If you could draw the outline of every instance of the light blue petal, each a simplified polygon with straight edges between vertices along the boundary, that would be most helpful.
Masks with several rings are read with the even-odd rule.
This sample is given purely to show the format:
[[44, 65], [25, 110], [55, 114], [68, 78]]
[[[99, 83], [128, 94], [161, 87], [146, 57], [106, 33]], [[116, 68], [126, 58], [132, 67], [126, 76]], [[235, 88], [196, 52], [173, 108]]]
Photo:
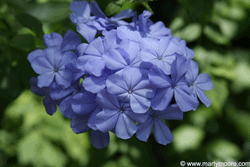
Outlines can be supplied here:
[[97, 30], [96, 30], [92, 28], [91, 28], [85, 24], [78, 24], [76, 28], [78, 32], [82, 35], [85, 40], [89, 43], [93, 41], [97, 32]]
[[44, 43], [46, 46], [47, 47], [53, 47], [57, 46], [55, 47], [60, 47], [62, 43], [63, 39], [61, 35], [57, 33], [52, 33], [50, 34], [44, 34], [43, 38], [44, 42]]
[[201, 73], [203, 74], [200, 74], [197, 78], [194, 83], [195, 86], [203, 90], [211, 90], [213, 88], [213, 84], [211, 80], [212, 80], [210, 76], [208, 75], [210, 74], [205, 73]]
[[149, 108], [151, 103], [147, 98], [134, 94], [132, 94], [130, 98], [130, 102], [131, 110], [132, 108], [133, 112], [138, 113], [145, 113], [147, 112]]
[[112, 94], [118, 94], [127, 93], [129, 89], [128, 88], [128, 87], [123, 79], [123, 77], [122, 79], [119, 75], [115, 74], [110, 76], [109, 76], [106, 82], [108, 92]]
[[63, 41], [61, 47], [63, 52], [68, 51], [75, 50], [77, 46], [81, 43], [81, 39], [76, 33], [71, 31], [67, 31], [65, 35], [64, 36]]
[[162, 111], [157, 111], [156, 110], [155, 115], [158, 119], [173, 120], [182, 120], [183, 118], [183, 112], [182, 112], [177, 104], [171, 104], [173, 105], [169, 105], [166, 110]]
[[146, 142], [148, 139], [151, 133], [153, 125], [153, 121], [152, 117], [149, 117], [144, 123], [140, 123], [137, 125], [137, 129], [136, 136], [139, 140], [144, 141]]
[[155, 110], [157, 110], [162, 111], [166, 109], [172, 100], [173, 96], [173, 89], [171, 88], [167, 88], [165, 89], [158, 89], [155, 96], [151, 101], [151, 107]]
[[112, 110], [116, 110], [120, 108], [120, 105], [116, 95], [113, 95], [107, 92], [107, 90], [103, 90], [97, 94], [97, 96], [96, 100], [99, 105], [103, 108]]
[[157, 66], [153, 66], [149, 71], [148, 75], [150, 82], [154, 85], [159, 88], [167, 88], [172, 86], [172, 82], [169, 76], [163, 73]]
[[69, 96], [67, 97], [60, 103], [59, 108], [61, 112], [65, 117], [69, 118], [73, 118], [75, 115], [74, 111], [73, 111], [71, 106], [72, 96]]
[[158, 119], [155, 119], [154, 130], [154, 135], [156, 140], [159, 144], [166, 145], [169, 143], [171, 143], [174, 137], [173, 136], [170, 130], [166, 124], [162, 121]]
[[115, 132], [117, 136], [118, 137], [122, 139], [127, 139], [132, 137], [135, 133], [137, 129], [136, 125], [126, 114], [122, 113], [123, 114], [120, 114], [118, 119], [117, 122], [115, 129]]
[[211, 101], [204, 92], [203, 90], [197, 87], [193, 89], [195, 90], [195, 91], [202, 103], [204, 103], [205, 106], [208, 107], [210, 106], [212, 102]]
[[49, 87], [52, 83], [54, 79], [55, 74], [52, 72], [49, 72], [42, 74], [38, 76], [38, 82], [37, 86], [40, 88], [45, 87]]
[[96, 99], [96, 95], [89, 92], [85, 92], [83, 93], [79, 93], [74, 96], [72, 100], [72, 108], [75, 113], [81, 115], [87, 114], [92, 112], [93, 111], [94, 111], [97, 106], [97, 104], [95, 100]]
[[120, 116], [120, 111], [118, 110], [114, 110], [104, 109], [96, 115], [96, 119], [95, 122], [97, 129], [98, 129], [103, 132], [107, 132], [113, 129], [115, 126], [118, 120], [119, 114]]
[[182, 111], [184, 112], [192, 110], [196, 110], [199, 104], [199, 102], [196, 97], [193, 96], [187, 92], [181, 87], [177, 88], [174, 89], [174, 94], [176, 102]]

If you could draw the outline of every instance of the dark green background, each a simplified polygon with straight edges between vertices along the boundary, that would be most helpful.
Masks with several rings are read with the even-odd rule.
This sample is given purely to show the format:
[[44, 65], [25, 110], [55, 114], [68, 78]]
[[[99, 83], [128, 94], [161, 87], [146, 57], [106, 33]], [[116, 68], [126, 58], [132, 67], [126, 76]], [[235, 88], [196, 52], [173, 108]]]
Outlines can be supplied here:
[[217, 162], [250, 162], [250, 156], [250, 50], [249, 46], [250, 38], [250, 0], [244, 0], [161, 0], [141, 3], [141, 0], [131, 2], [124, 0], [113, 1], [109, 0], [99, 0], [98, 2], [101, 8], [107, 15], [111, 15], [121, 10], [129, 8], [136, 10], [140, 13], [147, 8], [155, 13], [151, 18], [154, 22], [162, 21], [172, 29], [172, 34], [186, 40], [188, 46], [195, 51], [195, 60], [199, 63], [200, 73], [205, 72], [211, 75], [214, 86], [213, 90], [206, 92], [212, 101], [212, 105], [207, 109], [202, 103], [197, 110], [184, 113], [183, 121], [171, 121], [167, 122], [174, 136], [174, 141], [166, 146], [159, 145], [155, 141], [152, 134], [147, 143], [137, 140], [135, 136], [128, 140], [122, 140], [110, 133], [111, 139], [109, 146], [101, 150], [94, 149], [90, 143], [89, 133], [75, 135], [70, 128], [70, 120], [65, 118], [58, 110], [52, 117], [47, 115], [41, 98], [30, 92], [29, 79], [36, 76], [27, 60], [28, 53], [39, 48], [45, 48], [42, 37], [44, 33], [57, 32], [63, 34], [68, 30], [75, 31], [75, 25], [69, 20], [69, 5], [72, 0], [0, 0], [0, 98], [1, 102], [0, 123], [0, 166], [49, 166], [53, 167], [74, 166], [105, 167], [126, 166], [130, 167], [137, 166], [180, 166], [180, 161]]

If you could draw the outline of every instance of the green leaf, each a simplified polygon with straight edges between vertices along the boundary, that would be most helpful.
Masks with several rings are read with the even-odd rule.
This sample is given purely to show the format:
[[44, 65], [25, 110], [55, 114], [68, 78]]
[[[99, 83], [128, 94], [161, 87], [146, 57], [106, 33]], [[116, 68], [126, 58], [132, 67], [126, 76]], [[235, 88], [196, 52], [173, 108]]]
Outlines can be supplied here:
[[196, 23], [191, 23], [193, 24], [190, 24], [180, 30], [173, 33], [174, 37], [175, 36], [181, 37], [180, 38], [185, 40], [189, 42], [194, 41], [200, 37], [202, 33], [202, 29], [200, 24]]
[[185, 25], [184, 19], [181, 17], [176, 17], [171, 23], [169, 27], [171, 30], [173, 32], [181, 28]]
[[139, 1], [139, 3], [144, 2], [148, 2], [153, 1], [155, 0], [130, 0], [130, 2], [134, 2], [138, 3]]
[[204, 33], [209, 39], [218, 44], [222, 44], [226, 45], [229, 44], [230, 40], [221, 33], [213, 29], [214, 28], [208, 25], [206, 26], [205, 26], [204, 30], [203, 28]]
[[[227, 18], [235, 20], [240, 20], [238, 21], [245, 19], [247, 17], [247, 13], [246, 10], [238, 5], [232, 5], [228, 3], [225, 1], [216, 1], [215, 6], [214, 4], [214, 8], [215, 12], [224, 17]], [[246, 1], [250, 2], [248, 0]]]
[[230, 80], [233, 80], [235, 78], [235, 74], [234, 69], [225, 67], [224, 66], [220, 66], [218, 67], [210, 67], [209, 70], [210, 73], [215, 76], [226, 78]]
[[109, 3], [105, 10], [106, 15], [109, 16], [113, 15], [114, 14], [119, 11], [119, 10], [121, 7], [122, 6], [115, 3], [116, 2], [112, 2], [110, 3]]
[[222, 139], [218, 139], [216, 140], [211, 142], [208, 146], [208, 153], [215, 158], [210, 160], [213, 161], [218, 160], [221, 161], [237, 161], [241, 155], [241, 151], [239, 147], [233, 143], [227, 140]]
[[227, 109], [227, 111], [226, 113], [228, 117], [235, 127], [236, 127], [238, 134], [247, 140], [250, 140], [250, 130], [249, 132], [250, 126], [250, 115], [249, 111], [240, 111], [234, 106], [229, 104], [226, 109]]
[[216, 80], [212, 78], [213, 85], [214, 85], [212, 90], [206, 92], [207, 96], [211, 99], [212, 103], [211, 107], [216, 110], [219, 111], [223, 108], [226, 101], [228, 97], [229, 93], [227, 83], [225, 80], [220, 79]]
[[142, 5], [146, 8], [145, 9], [149, 11], [153, 14], [154, 14], [153, 10], [152, 9], [148, 4], [147, 2], [142, 2], [141, 0]]
[[243, 58], [243, 60], [239, 61], [236, 66], [234, 70], [235, 72], [235, 76], [233, 82], [233, 91], [236, 92], [240, 92], [244, 90], [246, 88], [250, 88], [250, 65], [247, 60], [246, 62]]
[[22, 35], [17, 35], [10, 41], [10, 45], [15, 48], [18, 49], [22, 50], [29, 51], [33, 50], [35, 48], [35, 44], [34, 37], [30, 34], [24, 34]]
[[66, 161], [66, 157], [62, 152], [62, 151], [57, 148], [39, 134], [39, 132], [35, 131], [33, 131], [22, 139], [19, 143], [18, 146], [18, 159], [21, 164], [26, 165], [31, 163], [35, 166], [52, 166], [52, 167], [56, 166], [60, 167], [65, 165]]
[[190, 112], [190, 117], [189, 115], [190, 120], [192, 123], [193, 124], [202, 128], [205, 128], [207, 121], [214, 119], [214, 117], [219, 116], [220, 116], [221, 112], [217, 112], [210, 107], [205, 107], [205, 105], [201, 104], [197, 109], [195, 112]]
[[19, 23], [23, 26], [28, 28], [35, 32], [36, 34], [41, 36], [43, 33], [42, 27], [42, 23], [36, 18], [30, 15], [25, 13], [22, 13], [17, 15], [16, 14], [16, 18]]
[[108, 16], [110, 16], [118, 12], [119, 10], [125, 2], [125, 0], [117, 0], [119, 1], [112, 2], [108, 4], [105, 10], [105, 14]]
[[61, 2], [48, 2], [48, 3], [36, 5], [30, 7], [27, 13], [28, 13], [32, 15], [42, 21], [51, 22], [56, 22], [60, 21], [69, 17], [70, 10], [69, 7], [69, 3]]
[[173, 131], [174, 140], [173, 141], [173, 145], [176, 151], [179, 152], [184, 152], [188, 150], [193, 150], [198, 149], [202, 142], [204, 138], [205, 132], [200, 128], [189, 125], [183, 125]]

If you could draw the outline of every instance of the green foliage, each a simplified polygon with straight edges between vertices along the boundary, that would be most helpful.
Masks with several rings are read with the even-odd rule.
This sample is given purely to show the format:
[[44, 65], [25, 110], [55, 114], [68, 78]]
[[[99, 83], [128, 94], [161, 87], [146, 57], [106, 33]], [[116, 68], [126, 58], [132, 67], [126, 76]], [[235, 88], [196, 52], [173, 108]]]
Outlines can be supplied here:
[[42, 28], [42, 24], [39, 20], [32, 16], [28, 14], [22, 13], [17, 15], [16, 14], [16, 18], [19, 23], [23, 26], [28, 28], [35, 32], [38, 36], [42, 36], [43, 32]]
[[195, 127], [188, 125], [182, 125], [173, 131], [173, 136], [174, 134], [175, 140], [173, 141], [173, 145], [176, 151], [179, 152], [183, 152], [189, 150], [198, 149], [200, 146], [204, 137], [205, 133], [203, 129], [196, 127]]
[[27, 12], [28, 13], [32, 15], [42, 21], [47, 22], [56, 22], [61, 21], [69, 17], [70, 10], [69, 7], [69, 3], [65, 2], [54, 2], [52, 1], [47, 3], [35, 5], [30, 6], [30, 7]]
[[114, 14], [118, 12], [121, 7], [122, 7], [125, 2], [125, 0], [116, 0], [118, 1], [113, 1], [108, 4], [105, 10], [106, 15], [109, 16]]
[[241, 154], [241, 151], [239, 147], [233, 143], [227, 140], [221, 139], [217, 140], [215, 140], [209, 143], [208, 147], [208, 151], [210, 155], [211, 161], [215, 161], [214, 160], [221, 162], [224, 162], [235, 161], [240, 158]]
[[212, 105], [208, 108], [201, 104], [196, 111], [185, 112], [183, 121], [168, 121], [167, 123], [174, 136], [173, 143], [163, 146], [156, 143], [152, 134], [147, 143], [140, 141], [134, 136], [128, 140], [118, 139], [114, 134], [110, 132], [110, 143], [107, 148], [100, 150], [95, 149], [90, 145], [89, 133], [75, 135], [70, 127], [70, 120], [63, 117], [59, 110], [52, 117], [46, 114], [41, 98], [30, 92], [29, 79], [36, 76], [27, 60], [28, 53], [39, 48], [45, 48], [42, 39], [42, 34], [56, 32], [63, 34], [68, 30], [75, 30], [75, 25], [70, 22], [69, 15], [70, 11], [69, 5], [72, 0], [2, 0], [0, 5], [0, 98], [2, 102], [0, 118], [0, 166], [107, 166], [179, 166], [180, 161], [226, 161], [250, 161], [250, 123], [249, 103], [250, 97], [250, 51], [249, 46], [250, 27], [249, 22], [250, 0], [213, 0], [209, 1], [193, 0], [164, 1], [142, 0], [98, 0], [101, 9], [110, 17], [127, 8], [141, 12], [145, 9], [155, 13], [152, 17], [153, 22], [160, 21], [165, 22], [167, 27], [171, 28], [173, 35], [186, 40], [189, 47], [195, 51], [195, 61], [199, 62], [200, 73], [210, 73], [215, 88], [205, 93], [212, 100]]
[[30, 51], [34, 49], [35, 48], [34, 37], [30, 34], [25, 34], [21, 35], [16, 35], [10, 42], [10, 46], [12, 46], [14, 48], [22, 50]]

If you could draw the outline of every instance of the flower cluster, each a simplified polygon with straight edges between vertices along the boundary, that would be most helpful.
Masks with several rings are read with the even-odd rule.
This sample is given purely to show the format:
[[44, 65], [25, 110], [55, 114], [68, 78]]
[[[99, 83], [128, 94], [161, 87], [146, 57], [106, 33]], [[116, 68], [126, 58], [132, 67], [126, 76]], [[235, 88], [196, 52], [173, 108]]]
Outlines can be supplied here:
[[[48, 114], [53, 115], [58, 107], [65, 117], [72, 119], [71, 128], [76, 133], [83, 133], [91, 130], [91, 142], [95, 148], [103, 148], [109, 144], [109, 130], [122, 139], [130, 139], [135, 133], [138, 140], [147, 141], [154, 125], [154, 136], [158, 143], [165, 145], [173, 140], [173, 135], [163, 120], [181, 120], [184, 112], [197, 109], [200, 99], [207, 107], [211, 105], [211, 100], [205, 95], [204, 90], [210, 90], [213, 86], [210, 76], [205, 73], [199, 74], [198, 64], [193, 60], [194, 52], [186, 46], [186, 42], [177, 37], [173, 37], [170, 30], [161, 21], [154, 23], [149, 19], [151, 12], [145, 11], [139, 15], [131, 10], [125, 10], [113, 17], [109, 18], [102, 12], [95, 1], [90, 4], [86, 1], [73, 1], [70, 6], [71, 11], [70, 20], [77, 25], [77, 31], [88, 43], [81, 43], [81, 37], [69, 30], [63, 37], [56, 32], [49, 35], [44, 35], [44, 42], [47, 48], [35, 50], [28, 55], [28, 59], [33, 69], [39, 76], [30, 80], [31, 89], [36, 95], [45, 96], [43, 102]], [[133, 18], [131, 23], [123, 21], [124, 18]]]

